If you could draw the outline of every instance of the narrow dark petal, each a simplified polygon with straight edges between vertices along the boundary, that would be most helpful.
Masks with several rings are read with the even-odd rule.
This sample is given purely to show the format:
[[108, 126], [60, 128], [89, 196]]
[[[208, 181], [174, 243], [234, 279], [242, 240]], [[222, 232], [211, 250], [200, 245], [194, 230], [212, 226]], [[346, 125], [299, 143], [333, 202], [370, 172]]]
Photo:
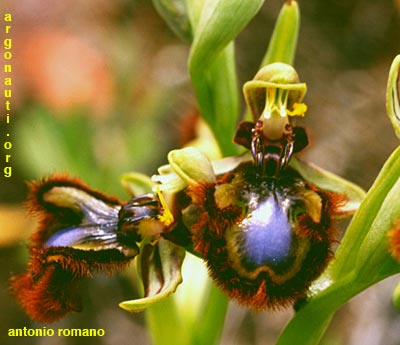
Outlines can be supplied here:
[[294, 145], [294, 147], [293, 152], [296, 153], [301, 151], [306, 147], [308, 146], [309, 142], [308, 136], [305, 129], [302, 127], [295, 126], [297, 127], [293, 127]]
[[83, 245], [93, 243], [93, 250], [97, 247], [102, 248], [101, 244], [108, 245], [116, 242], [117, 238], [117, 222], [109, 222], [111, 223], [88, 225], [77, 227], [73, 227], [61, 230], [52, 235], [45, 243], [45, 247], [53, 247], [51, 246], [63, 247], [67, 246], [74, 247], [85, 246]]
[[238, 144], [245, 147], [245, 148], [250, 149], [251, 147], [252, 135], [252, 131], [254, 127], [255, 123], [247, 121], [243, 121], [241, 122], [240, 122], [235, 134], [233, 141]]
[[38, 182], [30, 183], [31, 192], [29, 198], [28, 205], [32, 215], [38, 217], [39, 221], [39, 225], [37, 229], [31, 236], [31, 247], [40, 248], [44, 246], [47, 240], [57, 232], [64, 229], [71, 228], [76, 228], [84, 225], [113, 223], [117, 220], [118, 212], [121, 207], [121, 203], [116, 199], [93, 190], [79, 180], [70, 178], [65, 175], [56, 175]]

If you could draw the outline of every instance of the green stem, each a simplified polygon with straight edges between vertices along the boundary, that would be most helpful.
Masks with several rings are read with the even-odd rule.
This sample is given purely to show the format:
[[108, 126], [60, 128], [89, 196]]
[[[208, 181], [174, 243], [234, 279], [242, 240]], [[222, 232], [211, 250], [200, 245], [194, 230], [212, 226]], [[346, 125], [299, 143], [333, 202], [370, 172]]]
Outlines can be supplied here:
[[193, 338], [191, 344], [196, 345], [209, 345], [218, 344], [222, 332], [228, 305], [228, 301], [226, 297], [214, 284], [210, 282], [208, 297], [204, 304], [203, 309], [198, 315], [199, 318], [196, 327], [194, 330]]
[[152, 345], [169, 345], [172, 343], [178, 345], [189, 345], [188, 338], [188, 330], [183, 323], [176, 306], [173, 296], [170, 297], [162, 301], [153, 304], [146, 309], [146, 322], [152, 341]]
[[197, 310], [195, 318], [185, 312], [185, 308], [191, 308], [188, 306], [179, 308], [173, 295], [166, 299], [157, 303], [150, 305], [146, 310], [146, 321], [153, 345], [168, 345], [172, 343], [175, 345], [211, 345], [218, 344], [222, 332], [228, 305], [228, 301], [225, 295], [208, 279], [206, 287], [207, 291], [204, 295], [200, 310]]

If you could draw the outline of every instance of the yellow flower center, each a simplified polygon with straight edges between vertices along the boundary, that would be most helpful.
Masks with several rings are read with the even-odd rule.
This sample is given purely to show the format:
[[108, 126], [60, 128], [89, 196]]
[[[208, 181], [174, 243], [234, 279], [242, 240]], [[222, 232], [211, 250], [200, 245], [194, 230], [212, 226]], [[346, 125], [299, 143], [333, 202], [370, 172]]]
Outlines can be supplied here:
[[265, 107], [260, 119], [263, 123], [263, 132], [265, 137], [271, 140], [279, 140], [285, 132], [288, 124], [290, 124], [289, 117], [298, 116], [304, 116], [305, 111], [307, 110], [307, 106], [303, 103], [294, 103], [293, 109], [289, 110], [288, 107], [288, 102], [290, 90], [279, 88], [266, 88], [266, 92]]
[[276, 113], [280, 115], [280, 117], [295, 116], [304, 116], [307, 109], [306, 103], [294, 103], [292, 111], [288, 109], [287, 106], [289, 94], [289, 90], [277, 88], [266, 88], [266, 95], [265, 106], [262, 116], [263, 114], [264, 119], [270, 119], [273, 114]]
[[165, 199], [161, 190], [159, 189], [158, 188], [157, 192], [163, 211], [161, 215], [158, 216], [158, 218], [164, 225], [168, 227], [169, 226], [174, 222], [174, 217], [168, 206], [168, 205]]

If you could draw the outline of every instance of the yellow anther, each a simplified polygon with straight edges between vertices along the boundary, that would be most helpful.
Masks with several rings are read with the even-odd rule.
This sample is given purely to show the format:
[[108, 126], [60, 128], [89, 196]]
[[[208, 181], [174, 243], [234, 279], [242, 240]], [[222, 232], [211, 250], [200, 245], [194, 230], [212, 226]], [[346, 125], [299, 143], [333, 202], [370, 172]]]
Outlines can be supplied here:
[[162, 214], [158, 216], [158, 219], [166, 226], [167, 226], [171, 225], [174, 221], [174, 217], [168, 206], [164, 197], [162, 193], [162, 191], [158, 190], [157, 193], [158, 196], [163, 210]]
[[299, 116], [303, 117], [305, 113], [307, 110], [307, 105], [304, 103], [294, 103], [292, 111], [288, 110], [287, 109], [287, 114], [290, 116]]

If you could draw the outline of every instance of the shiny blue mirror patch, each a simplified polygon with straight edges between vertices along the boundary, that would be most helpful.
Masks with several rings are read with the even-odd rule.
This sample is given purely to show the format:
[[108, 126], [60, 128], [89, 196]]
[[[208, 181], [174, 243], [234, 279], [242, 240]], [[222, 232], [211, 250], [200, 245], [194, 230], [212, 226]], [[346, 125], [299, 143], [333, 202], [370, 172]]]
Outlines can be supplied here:
[[288, 216], [281, 203], [280, 204], [273, 194], [260, 202], [254, 202], [254, 207], [250, 207], [248, 214], [238, 226], [243, 236], [243, 244], [247, 259], [254, 265], [271, 265], [278, 264], [286, 259], [290, 253], [292, 229]]

